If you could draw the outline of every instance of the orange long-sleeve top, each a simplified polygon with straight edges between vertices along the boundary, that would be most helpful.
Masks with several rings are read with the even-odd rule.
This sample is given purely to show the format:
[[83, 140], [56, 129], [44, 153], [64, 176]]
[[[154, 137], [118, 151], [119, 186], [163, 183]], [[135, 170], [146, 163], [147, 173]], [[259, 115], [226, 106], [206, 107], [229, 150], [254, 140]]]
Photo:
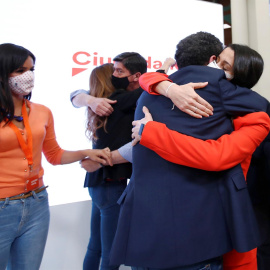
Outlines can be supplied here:
[[139, 82], [142, 89], [153, 95], [160, 95], [154, 91], [157, 84], [163, 81], [168, 81], [172, 82], [168, 77], [168, 75], [163, 73], [155, 72], [147, 72], [149, 73], [145, 73], [139, 78]]
[[270, 120], [268, 115], [264, 112], [256, 112], [234, 119], [234, 123], [235, 131], [229, 135], [225, 134], [217, 140], [203, 140], [188, 136], [169, 129], [162, 123], [151, 121], [146, 124], [143, 131], [140, 143], [141, 144], [154, 151], [159, 155], [170, 162], [203, 170], [214, 171], [226, 170], [241, 163], [244, 174], [246, 176], [252, 154], [268, 134], [270, 129]]
[[[2, 122], [0, 126], [0, 198], [4, 198], [17, 195], [25, 192], [25, 187], [27, 179], [30, 177], [30, 172], [28, 162], [22, 149], [21, 148], [15, 133], [11, 127]], [[61, 158], [64, 151], [57, 143], [54, 128], [54, 120], [51, 111], [45, 106], [27, 101], [27, 105], [30, 109], [28, 117], [33, 139], [33, 171], [36, 172], [37, 177], [40, 178], [45, 174], [41, 163], [42, 157], [42, 151], [49, 162], [54, 165], [61, 164]], [[25, 129], [20, 131], [24, 134], [23, 137], [27, 142], [27, 133]]]

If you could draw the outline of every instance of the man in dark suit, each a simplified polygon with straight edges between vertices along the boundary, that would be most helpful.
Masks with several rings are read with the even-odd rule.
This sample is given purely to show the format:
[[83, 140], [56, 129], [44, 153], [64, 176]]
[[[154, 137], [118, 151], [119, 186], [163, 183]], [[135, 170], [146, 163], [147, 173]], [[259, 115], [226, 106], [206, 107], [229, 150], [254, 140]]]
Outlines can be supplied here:
[[[270, 133], [266, 138], [256, 150], [253, 155], [251, 161], [249, 170], [247, 176], [247, 185], [250, 195], [258, 220], [261, 231], [262, 229], [264, 240], [262, 245], [258, 246], [257, 253], [258, 266], [258, 270], [268, 270], [270, 265], [270, 194]], [[268, 115], [270, 116], [270, 103], [267, 110]]]
[[[136, 269], [204, 269], [205, 265], [211, 264], [211, 269], [218, 269], [222, 265], [219, 256], [235, 248], [241, 253], [257, 246], [259, 241], [258, 231], [249, 198], [244, 177], [240, 165], [223, 172], [208, 172], [177, 165], [166, 161], [150, 150], [140, 145], [136, 145], [133, 150], [133, 172], [130, 183], [122, 197], [122, 207], [115, 239], [111, 255], [111, 263], [131, 265]], [[156, 121], [164, 123], [171, 129], [202, 139], [216, 139], [223, 135], [232, 131], [231, 117], [237, 116], [256, 111], [265, 111], [268, 103], [265, 99], [249, 89], [236, 87], [227, 81], [223, 71], [201, 66], [188, 66], [192, 65], [207, 65], [212, 56], [220, 53], [208, 50], [206, 46], [222, 46], [219, 40], [209, 33], [198, 33], [188, 37], [179, 43], [184, 54], [175, 54], [179, 70], [170, 76], [171, 81], [181, 85], [191, 81], [196, 82], [208, 81], [208, 86], [199, 94], [214, 107], [214, 115], [207, 118], [199, 119], [188, 116], [176, 108], [172, 109], [173, 104], [170, 100], [162, 96], [151, 96], [144, 92], [139, 100], [135, 114], [135, 119], [143, 118], [142, 107], [147, 106]], [[247, 233], [247, 223], [252, 234], [250, 238], [241, 237]], [[198, 38], [196, 48], [191, 46], [190, 41], [194, 42], [194, 38]], [[250, 212], [250, 216], [243, 216], [242, 210]], [[185, 64], [184, 59], [190, 59]]]

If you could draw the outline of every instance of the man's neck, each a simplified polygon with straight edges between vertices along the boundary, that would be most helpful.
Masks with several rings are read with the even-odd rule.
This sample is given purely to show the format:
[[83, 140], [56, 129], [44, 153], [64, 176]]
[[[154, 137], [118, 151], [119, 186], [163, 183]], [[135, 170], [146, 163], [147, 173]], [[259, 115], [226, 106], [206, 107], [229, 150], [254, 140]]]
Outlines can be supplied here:
[[129, 91], [133, 91], [139, 88], [140, 87], [139, 82], [133, 83], [134, 82], [130, 83], [126, 90]]

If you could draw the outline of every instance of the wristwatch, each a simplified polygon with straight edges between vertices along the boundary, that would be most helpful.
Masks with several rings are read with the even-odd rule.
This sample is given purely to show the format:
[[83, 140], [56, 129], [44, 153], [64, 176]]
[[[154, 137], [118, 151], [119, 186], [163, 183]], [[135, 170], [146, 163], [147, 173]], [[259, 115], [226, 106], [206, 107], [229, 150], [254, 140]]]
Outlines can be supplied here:
[[144, 128], [145, 126], [145, 124], [141, 124], [138, 134], [141, 136]]

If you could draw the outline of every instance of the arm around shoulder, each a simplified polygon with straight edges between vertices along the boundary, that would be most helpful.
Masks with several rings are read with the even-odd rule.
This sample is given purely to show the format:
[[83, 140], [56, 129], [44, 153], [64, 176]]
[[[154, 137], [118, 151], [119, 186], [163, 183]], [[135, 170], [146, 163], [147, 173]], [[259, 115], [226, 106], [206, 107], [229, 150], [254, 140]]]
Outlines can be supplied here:
[[89, 95], [89, 91], [83, 90], [76, 90], [70, 94], [70, 100], [72, 103], [74, 107], [78, 108], [88, 106], [88, 103], [92, 101], [90, 100], [93, 100], [93, 97]]
[[[168, 82], [167, 81], [171, 82], [171, 81], [166, 74], [157, 72], [151, 72], [147, 73], [144, 73], [144, 74], [140, 76], [139, 81], [141, 87], [146, 91], [151, 94], [156, 95], [159, 93], [155, 92], [156, 88], [157, 85], [162, 82], [164, 81]], [[163, 90], [163, 87], [162, 88]]]
[[153, 121], [146, 124], [143, 131], [140, 143], [148, 148], [152, 150], [165, 159], [174, 163], [190, 167], [211, 171], [218, 171], [228, 169], [240, 163], [253, 153], [258, 145], [262, 142], [269, 132], [270, 126], [270, 121], [268, 115], [263, 112], [259, 112], [246, 115], [247, 116], [236, 118], [235, 123], [236, 129], [240, 129], [228, 135], [229, 134], [224, 135], [217, 140], [207, 140], [205, 141], [182, 134], [168, 129], [164, 124]]
[[108, 116], [113, 112], [113, 108], [110, 104], [114, 104], [118, 101], [114, 100], [111, 100], [107, 98], [100, 98], [92, 96], [87, 91], [83, 90], [78, 90], [73, 92], [72, 92], [70, 96], [70, 99], [74, 107], [78, 108], [83, 107], [88, 107], [96, 114], [100, 116]]

